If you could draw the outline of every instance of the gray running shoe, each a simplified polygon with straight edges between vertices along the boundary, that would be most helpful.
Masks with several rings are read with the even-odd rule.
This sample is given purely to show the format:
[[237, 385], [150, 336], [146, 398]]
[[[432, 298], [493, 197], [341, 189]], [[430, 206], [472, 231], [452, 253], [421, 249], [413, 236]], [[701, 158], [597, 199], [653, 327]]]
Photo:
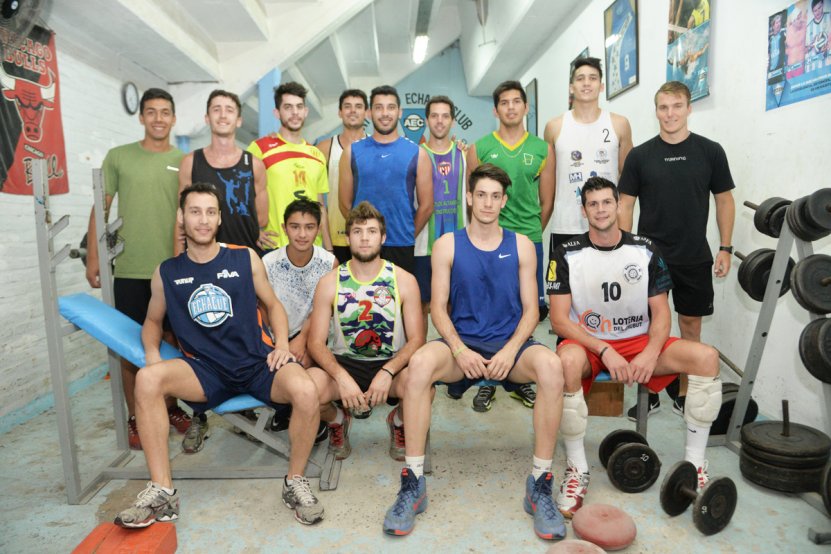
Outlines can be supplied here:
[[480, 412], [488, 412], [492, 407], [496, 390], [495, 386], [486, 385], [480, 387], [476, 395], [473, 399], [472, 406], [475, 411]]
[[[348, 437], [352, 419], [349, 410], [343, 410], [343, 420], [341, 424], [333, 423], [335, 422], [328, 423], [329, 441], [329, 452], [335, 455], [337, 460], [345, 460], [351, 453], [351, 446]], [[342, 408], [336, 408], [339, 410]]]
[[289, 486], [284, 479], [282, 494], [282, 500], [288, 508], [295, 510], [295, 517], [300, 524], [311, 525], [320, 521], [323, 519], [324, 509], [312, 492], [308, 479], [303, 476], [295, 475], [292, 479], [292, 485]]
[[204, 414], [196, 415], [192, 418], [190, 426], [186, 432], [182, 442], [182, 448], [184, 453], [191, 454], [196, 453], [202, 450], [204, 446], [204, 442], [210, 435], [210, 430], [207, 418]]
[[133, 506], [119, 513], [113, 523], [126, 528], [144, 528], [158, 521], [164, 522], [178, 519], [179, 503], [179, 497], [176, 491], [170, 496], [153, 482], [148, 482], [147, 487], [137, 495], [137, 501]]

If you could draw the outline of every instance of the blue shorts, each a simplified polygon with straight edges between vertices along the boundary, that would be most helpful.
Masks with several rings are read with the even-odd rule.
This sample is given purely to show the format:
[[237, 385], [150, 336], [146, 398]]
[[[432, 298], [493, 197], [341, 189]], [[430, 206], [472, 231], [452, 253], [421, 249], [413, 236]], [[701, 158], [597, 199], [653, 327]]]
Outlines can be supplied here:
[[414, 275], [417, 281], [420, 290], [421, 300], [422, 303], [429, 303], [431, 299], [431, 281], [432, 275], [431, 260], [431, 256], [414, 256]]
[[195, 412], [202, 413], [212, 409], [229, 399], [242, 394], [248, 394], [267, 405], [277, 407], [281, 405], [271, 401], [271, 391], [276, 372], [271, 372], [265, 360], [255, 366], [239, 370], [236, 376], [231, 379], [225, 370], [218, 370], [205, 360], [194, 358], [183, 358], [193, 370], [201, 385], [207, 400], [206, 402], [187, 402]]
[[[487, 359], [492, 357], [504, 346], [507, 341], [500, 343], [488, 343], [476, 341], [464, 341], [465, 346]], [[483, 379], [471, 379], [464, 376], [461, 380], [451, 383], [445, 383], [449, 385], [452, 384], [454, 391], [462, 393], [479, 382]], [[532, 338], [530, 338], [521, 345], [515, 357], [514, 367], [523, 353], [529, 347], [542, 344]], [[518, 389], [526, 383], [516, 383], [509, 381], [507, 378], [499, 382], [506, 391], [511, 392]], [[442, 338], [435, 339], [433, 340], [447, 344], [447, 342]]]

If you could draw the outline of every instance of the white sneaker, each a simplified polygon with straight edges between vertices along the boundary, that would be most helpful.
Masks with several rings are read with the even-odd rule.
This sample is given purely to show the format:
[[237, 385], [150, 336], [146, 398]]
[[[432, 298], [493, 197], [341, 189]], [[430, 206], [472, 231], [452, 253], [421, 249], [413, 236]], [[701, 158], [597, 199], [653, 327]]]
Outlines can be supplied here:
[[700, 492], [707, 484], [710, 480], [708, 472], [708, 467], [709, 463], [706, 459], [701, 467], [697, 467], [697, 473], [698, 483], [697, 490]]
[[558, 508], [563, 516], [570, 519], [582, 507], [590, 479], [590, 472], [581, 473], [570, 461], [567, 461], [567, 468], [556, 501]]

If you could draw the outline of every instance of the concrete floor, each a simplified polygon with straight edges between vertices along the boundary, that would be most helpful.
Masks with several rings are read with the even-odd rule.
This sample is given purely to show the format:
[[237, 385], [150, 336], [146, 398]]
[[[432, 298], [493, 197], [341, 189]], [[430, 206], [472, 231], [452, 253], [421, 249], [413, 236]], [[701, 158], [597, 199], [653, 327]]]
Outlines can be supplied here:
[[[356, 422], [350, 435], [354, 453], [343, 464], [338, 488], [333, 491], [315, 492], [326, 509], [326, 520], [314, 527], [300, 526], [280, 500], [280, 482], [275, 480], [179, 480], [183, 508], [176, 526], [180, 552], [385, 552], [545, 552], [549, 544], [534, 536], [531, 518], [521, 509], [525, 478], [530, 471], [532, 448], [531, 411], [499, 389], [493, 410], [483, 415], [471, 410], [472, 390], [460, 402], [447, 398], [441, 388], [435, 402], [431, 435], [434, 472], [428, 479], [429, 507], [410, 536], [402, 538], [387, 537], [380, 531], [384, 513], [396, 495], [401, 464], [388, 458], [387, 407], [376, 411], [370, 419]], [[722, 446], [707, 449], [712, 476], [731, 476], [739, 490], [739, 506], [729, 526], [720, 534], [705, 538], [694, 528], [690, 511], [673, 519], [663, 513], [659, 504], [660, 484], [668, 468], [683, 457], [683, 424], [665, 402], [662, 411], [649, 419], [649, 440], [664, 465], [658, 482], [642, 494], [625, 494], [613, 488], [597, 459], [597, 447], [608, 431], [635, 426], [625, 418], [591, 417], [586, 445], [593, 477], [586, 503], [607, 503], [623, 508], [635, 519], [639, 535], [626, 552], [828, 552], [830, 548], [813, 545], [807, 538], [808, 527], [831, 532], [831, 519], [801, 499], [760, 488], [741, 478], [737, 455]], [[139, 481], [110, 481], [87, 505], [69, 506], [66, 502], [54, 414], [51, 410], [0, 436], [0, 479], [4, 504], [0, 516], [0, 552], [69, 552], [100, 522], [111, 521], [117, 512], [130, 504], [145, 484]], [[88, 477], [111, 453], [114, 443], [108, 382], [93, 385], [72, 399], [83, 475]], [[234, 434], [221, 418], [211, 415], [213, 434], [203, 452], [188, 457], [181, 453], [178, 436], [171, 437], [171, 452], [177, 453], [176, 463], [222, 462], [231, 457], [256, 464], [285, 462], [269, 451]], [[555, 479], [561, 478], [565, 459], [559, 450], [555, 458]], [[634, 401], [634, 390], [627, 390], [627, 407]], [[542, 325], [536, 335], [550, 344]], [[140, 453], [130, 464], [143, 465]]]

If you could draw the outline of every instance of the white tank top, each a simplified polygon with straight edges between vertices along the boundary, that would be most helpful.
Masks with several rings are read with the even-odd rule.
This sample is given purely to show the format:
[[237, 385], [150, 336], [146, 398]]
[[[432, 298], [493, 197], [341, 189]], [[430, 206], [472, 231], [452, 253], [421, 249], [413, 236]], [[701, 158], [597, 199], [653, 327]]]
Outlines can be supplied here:
[[339, 162], [343, 153], [343, 149], [339, 141], [339, 137], [336, 133], [332, 138], [329, 154], [328, 165], [328, 169], [329, 191], [327, 199], [327, 203], [328, 219], [330, 234], [333, 246], [347, 246], [345, 230], [345, 219], [341, 213], [339, 206]]
[[550, 229], [553, 234], [578, 234], [588, 231], [588, 224], [582, 215], [580, 192], [583, 185], [588, 178], [594, 176], [603, 177], [617, 184], [619, 176], [619, 139], [614, 130], [609, 112], [602, 109], [600, 116], [595, 122], [587, 124], [576, 122], [571, 111], [564, 112], [561, 130], [554, 146], [556, 159], [556, 196]]

